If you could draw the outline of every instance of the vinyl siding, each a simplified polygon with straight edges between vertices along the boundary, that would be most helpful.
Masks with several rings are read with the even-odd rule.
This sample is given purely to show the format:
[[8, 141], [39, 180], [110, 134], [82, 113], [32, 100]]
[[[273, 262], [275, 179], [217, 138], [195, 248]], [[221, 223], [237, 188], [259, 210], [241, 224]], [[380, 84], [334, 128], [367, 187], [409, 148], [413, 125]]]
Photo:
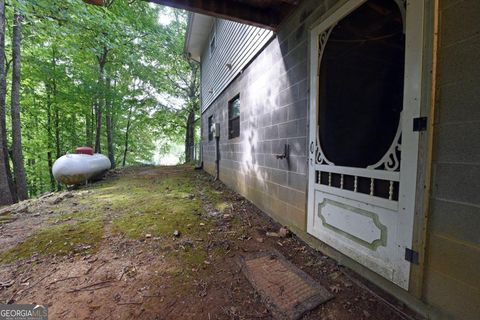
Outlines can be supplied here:
[[[273, 36], [272, 31], [231, 21], [216, 19], [213, 26], [208, 42], [205, 47], [202, 57], [202, 75], [201, 80], [202, 112], [206, 110], [212, 103], [232, 81], [260, 51]], [[211, 55], [210, 50], [210, 43], [214, 34], [216, 38], [215, 41], [216, 45], [215, 49]], [[228, 69], [227, 64], [232, 66]]]

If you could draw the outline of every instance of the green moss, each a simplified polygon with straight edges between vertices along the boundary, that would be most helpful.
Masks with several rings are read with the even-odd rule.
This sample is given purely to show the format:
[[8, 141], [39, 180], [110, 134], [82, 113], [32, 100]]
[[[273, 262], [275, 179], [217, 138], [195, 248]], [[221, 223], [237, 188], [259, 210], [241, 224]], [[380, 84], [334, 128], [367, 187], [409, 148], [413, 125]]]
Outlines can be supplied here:
[[48, 222], [51, 223], [61, 223], [66, 222], [70, 220], [83, 221], [90, 221], [94, 219], [99, 219], [102, 215], [102, 211], [100, 210], [95, 210], [90, 208], [85, 210], [74, 212], [61, 213], [58, 215], [53, 216], [49, 218]]
[[197, 268], [204, 265], [204, 263], [207, 259], [208, 255], [206, 251], [202, 248], [188, 248], [188, 249], [170, 253], [172, 254], [170, 255], [175, 258], [179, 261], [181, 266], [187, 267], [187, 272], [191, 268]]
[[225, 255], [226, 251], [227, 250], [223, 247], [219, 246], [215, 246], [212, 250], [212, 253], [213, 257], [220, 257]]
[[10, 222], [13, 218], [14, 217], [10, 214], [8, 214], [0, 216], [0, 225]]
[[172, 235], [175, 230], [179, 230], [184, 235], [198, 235], [204, 231], [201, 224], [205, 224], [205, 227], [209, 223], [202, 220], [197, 214], [201, 206], [201, 201], [194, 199], [177, 198], [167, 194], [158, 193], [139, 203], [136, 206], [125, 209], [125, 213], [113, 221], [114, 231], [120, 232], [132, 238], [139, 238], [148, 233], [157, 236]]
[[154, 237], [172, 235], [175, 230], [179, 230], [183, 235], [192, 236], [201, 236], [205, 231], [210, 222], [202, 220], [198, 214], [202, 207], [202, 203], [200, 199], [196, 198], [194, 193], [195, 187], [193, 179], [189, 175], [183, 174], [179, 174], [171, 177], [166, 177], [156, 180], [153, 179], [144, 181], [143, 184], [129, 190], [130, 203], [135, 203], [135, 206], [125, 204], [121, 211], [124, 213], [113, 221], [113, 231], [124, 234], [129, 237], [138, 239], [150, 233]]
[[205, 194], [207, 195], [208, 199], [212, 204], [215, 208], [218, 211], [223, 213], [227, 208], [231, 207], [231, 202], [227, 201], [225, 201], [223, 193], [212, 188], [211, 186], [207, 185], [205, 188]]
[[[66, 254], [84, 246], [92, 246], [86, 251], [95, 251], [103, 233], [103, 219], [113, 217], [111, 229], [113, 233], [122, 234], [130, 238], [137, 239], [149, 234], [153, 237], [162, 237], [168, 243], [176, 229], [181, 232], [181, 239], [206, 239], [210, 237], [209, 233], [215, 222], [201, 215], [205, 198], [200, 196], [200, 190], [206, 196], [206, 200], [218, 210], [223, 211], [231, 205], [224, 198], [223, 193], [212, 188], [210, 181], [205, 175], [192, 173], [191, 167], [176, 167], [171, 169], [159, 167], [158, 174], [153, 173], [145, 174], [141, 171], [100, 182], [88, 186], [88, 192], [80, 192], [70, 202], [69, 198], [55, 206], [56, 215], [49, 219], [50, 224], [53, 222], [61, 224], [44, 228], [34, 235], [10, 250], [0, 255], [0, 262], [7, 262], [29, 257], [35, 254]], [[187, 265], [202, 265], [209, 254], [203, 249], [188, 248], [177, 252], [175, 259]], [[221, 250], [213, 252], [215, 256], [222, 254]], [[72, 208], [72, 201], [76, 202], [77, 206]], [[80, 211], [72, 212], [76, 208]]]
[[63, 224], [55, 226], [51, 226], [41, 230], [9, 250], [0, 255], [0, 262], [7, 263], [20, 259], [29, 258], [35, 254], [40, 254], [45, 255], [49, 254], [64, 255], [73, 252], [83, 251], [86, 254], [96, 251], [103, 235], [103, 222], [97, 218], [93, 220], [80, 222], [72, 224]]

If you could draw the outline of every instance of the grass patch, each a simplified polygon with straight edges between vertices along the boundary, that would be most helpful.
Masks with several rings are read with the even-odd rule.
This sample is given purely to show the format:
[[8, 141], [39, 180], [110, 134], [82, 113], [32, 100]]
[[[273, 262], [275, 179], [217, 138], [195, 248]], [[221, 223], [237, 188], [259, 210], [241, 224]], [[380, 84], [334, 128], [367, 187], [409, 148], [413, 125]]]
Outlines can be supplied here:
[[[175, 230], [179, 230], [184, 235], [188, 235], [195, 236], [200, 234], [202, 229], [201, 223], [208, 225], [198, 217], [187, 210], [188, 206], [182, 206], [175, 203], [175, 207], [169, 208], [166, 207], [162, 209], [156, 207], [156, 210], [163, 213], [143, 212], [139, 211], [131, 213], [126, 213], [113, 221], [113, 231], [122, 233], [128, 237], [136, 239], [141, 238], [146, 234], [150, 234], [155, 237], [168, 235], [172, 235]], [[163, 212], [171, 209], [171, 212]]]
[[86, 221], [90, 221], [95, 219], [99, 219], [102, 216], [100, 211], [98, 210], [93, 210], [89, 208], [88, 210], [77, 211], [77, 212], [62, 213], [58, 215], [50, 217], [48, 220], [49, 223], [62, 223], [71, 220]]
[[197, 268], [203, 265], [206, 260], [207, 260], [208, 256], [207, 252], [202, 248], [187, 248], [189, 249], [176, 251], [171, 253], [171, 257], [175, 258], [179, 261], [181, 265], [188, 268], [197, 267]]
[[130, 189], [130, 196], [135, 206], [127, 206], [123, 208], [123, 214], [113, 221], [113, 231], [123, 234], [131, 238], [137, 239], [149, 234], [156, 237], [161, 236], [172, 235], [175, 230], [179, 230], [183, 235], [190, 236], [200, 236], [205, 233], [210, 223], [201, 219], [198, 213], [202, 208], [202, 201], [194, 196], [195, 184], [189, 173], [158, 179], [145, 180], [142, 184]]
[[99, 219], [96, 219], [88, 221], [84, 221], [71, 224], [64, 224], [48, 227], [38, 232], [0, 255], [0, 262], [5, 263], [9, 263], [21, 259], [29, 258], [36, 254], [46, 255], [50, 254], [61, 255], [65, 255], [71, 252], [82, 252], [88, 254], [96, 251], [103, 235], [103, 222]]
[[[66, 200], [55, 207], [58, 214], [48, 218], [49, 225], [13, 248], [0, 255], [0, 262], [9, 262], [30, 257], [35, 254], [54, 254], [61, 255], [81, 251], [94, 252], [101, 239], [106, 218], [113, 218], [111, 229], [113, 233], [121, 234], [134, 239], [144, 238], [147, 233], [154, 237], [171, 237], [175, 230], [179, 230], [182, 238], [195, 238], [208, 239], [208, 232], [214, 227], [214, 220], [202, 216], [204, 196], [199, 197], [201, 191], [215, 208], [221, 212], [231, 206], [230, 202], [225, 201], [223, 193], [214, 189], [206, 177], [198, 174], [193, 174], [189, 166], [183, 172], [180, 167], [174, 170], [159, 170], [158, 174], [131, 174], [90, 185], [87, 192], [80, 194], [74, 198], [75, 206], [70, 201]], [[189, 265], [203, 264], [208, 255], [206, 251], [193, 249], [178, 253], [174, 258]], [[10, 221], [9, 217], [0, 217], [0, 225], [4, 221]], [[89, 249], [80, 249], [88, 245]]]
[[223, 213], [226, 209], [231, 207], [231, 202], [227, 201], [225, 201], [224, 197], [223, 192], [215, 190], [211, 186], [207, 186], [205, 189], [205, 193], [207, 196], [209, 201], [211, 202], [215, 209], [222, 213]]

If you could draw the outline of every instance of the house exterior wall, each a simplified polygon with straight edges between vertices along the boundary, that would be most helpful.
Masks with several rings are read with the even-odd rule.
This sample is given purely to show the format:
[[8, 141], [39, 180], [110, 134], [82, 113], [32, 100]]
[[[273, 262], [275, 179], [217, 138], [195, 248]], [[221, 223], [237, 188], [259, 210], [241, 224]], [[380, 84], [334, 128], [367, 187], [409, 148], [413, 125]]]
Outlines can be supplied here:
[[[425, 261], [420, 261], [421, 275], [413, 274], [413, 281], [421, 281], [419, 294], [414, 290], [406, 292], [312, 237], [306, 233], [308, 110], [309, 78], [308, 43], [308, 29], [326, 12], [342, 5], [347, 0], [304, 0], [290, 18], [282, 24], [276, 36], [265, 48], [226, 88], [202, 114], [202, 134], [204, 169], [215, 175], [215, 140], [208, 141], [208, 118], [213, 115], [214, 121], [220, 123], [220, 179], [251, 201], [262, 210], [281, 223], [289, 226], [301, 238], [356, 271], [420, 312], [433, 318], [450, 319], [480, 319], [480, 173], [480, 92], [478, 85], [480, 78], [480, 23], [480, 2], [476, 0], [439, 0], [440, 7], [437, 93], [433, 143], [432, 186], [427, 221], [427, 241], [425, 245]], [[228, 101], [240, 93], [241, 107], [241, 126], [239, 138], [228, 140]], [[276, 159], [275, 154], [282, 154], [284, 144], [290, 144], [290, 161]], [[426, 0], [426, 8], [430, 11], [428, 16], [433, 17], [434, 1]], [[431, 41], [434, 32], [429, 32], [426, 41]], [[416, 221], [419, 229], [424, 226]]]
[[[215, 141], [208, 141], [208, 117], [213, 115], [216, 122], [220, 123], [220, 179], [238, 191], [261, 209], [282, 223], [287, 224], [306, 232], [307, 152], [308, 128], [308, 84], [309, 78], [307, 57], [308, 41], [308, 27], [322, 12], [317, 11], [315, 15], [311, 14], [318, 5], [317, 1], [307, 1], [301, 11], [279, 30], [278, 34], [238, 77], [225, 90], [202, 115], [203, 158], [205, 170], [213, 174], [215, 170]], [[240, 93], [241, 108], [240, 122], [241, 124], [240, 137], [228, 140], [228, 101]], [[290, 160], [278, 160], [274, 155], [283, 153], [285, 143], [290, 145]], [[337, 1], [325, 1], [321, 7], [323, 12]], [[208, 72], [202, 67], [202, 73]], [[204, 56], [209, 53], [205, 49]]]
[[453, 1], [440, 0], [440, 10], [437, 91], [434, 138], [432, 184], [433, 188], [431, 193], [424, 291], [424, 298], [430, 304], [445, 311], [443, 316], [458, 319], [480, 319], [480, 119], [480, 22], [480, 2], [476, 0]]
[[[202, 110], [204, 110], [213, 102], [254, 56], [260, 51], [273, 35], [272, 31], [231, 21], [218, 19], [214, 19], [212, 30], [208, 42], [205, 46], [202, 56], [202, 71], [201, 84]], [[211, 52], [210, 45], [213, 37], [215, 37], [215, 43], [214, 48]]]

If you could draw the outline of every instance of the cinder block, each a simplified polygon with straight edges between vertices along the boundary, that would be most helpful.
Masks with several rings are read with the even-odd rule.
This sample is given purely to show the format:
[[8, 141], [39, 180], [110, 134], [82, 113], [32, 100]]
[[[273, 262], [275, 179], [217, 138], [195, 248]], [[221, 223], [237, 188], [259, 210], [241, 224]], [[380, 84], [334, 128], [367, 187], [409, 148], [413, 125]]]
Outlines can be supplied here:
[[307, 138], [305, 137], [302, 137], [298, 138], [294, 138], [288, 139], [287, 143], [289, 144], [290, 148], [290, 155], [293, 156], [306, 156], [307, 154]]
[[457, 162], [479, 164], [480, 166], [480, 121], [478, 122], [454, 123], [437, 126], [436, 130], [437, 134], [435, 139], [436, 153], [435, 160], [441, 162]]
[[276, 110], [272, 112], [272, 123], [277, 124], [279, 124], [287, 121], [288, 117], [288, 108], [284, 107], [277, 109]]
[[287, 215], [288, 219], [292, 226], [293, 226], [299, 229], [299, 230], [306, 231], [306, 222], [307, 216], [305, 210], [293, 206], [287, 205]]
[[475, 245], [480, 245], [480, 233], [478, 229], [480, 225], [480, 207], [437, 199], [432, 199], [431, 204], [431, 208], [429, 218], [429, 231], [433, 233], [437, 233], [445, 235], [453, 239], [458, 239], [459, 241], [471, 243]]
[[453, 83], [460, 81], [478, 81], [480, 78], [480, 63], [478, 63], [479, 59], [480, 45], [480, 33], [479, 35], [469, 39], [469, 40], [441, 49], [439, 55], [439, 84], [442, 85]]
[[480, 25], [479, 21], [480, 13], [480, 1], [476, 0], [465, 0], [456, 3], [442, 11], [441, 26], [440, 24], [441, 32], [441, 46], [448, 46], [460, 41], [476, 35], [480, 35]]
[[[261, 117], [260, 126], [263, 127], [267, 127], [272, 125], [272, 113], [270, 112], [265, 112]], [[265, 109], [264, 111], [266, 111]]]
[[429, 264], [429, 268], [448, 276], [460, 282], [462, 282], [470, 286], [480, 289], [480, 268], [478, 267], [480, 264], [480, 246], [476, 245], [463, 243], [458, 241], [454, 238], [447, 238], [433, 232], [430, 237], [427, 253]]
[[280, 92], [276, 98], [276, 104], [280, 107], [288, 106], [298, 100], [298, 89], [299, 88], [294, 85], [288, 87]]
[[463, 202], [467, 204], [480, 205], [480, 199], [479, 195], [480, 185], [480, 165], [474, 165], [454, 163], [436, 163], [433, 181], [434, 186], [433, 197], [452, 201]]
[[443, 124], [453, 122], [480, 121], [480, 108], [478, 108], [478, 103], [480, 100], [480, 91], [478, 88], [478, 79], [474, 80], [466, 81], [461, 80], [453, 84], [440, 87], [438, 91], [438, 100], [436, 121]]
[[283, 61], [287, 71], [303, 60], [308, 56], [307, 49], [307, 44], [306, 37], [302, 39], [297, 39], [297, 34], [295, 33], [290, 36], [289, 40], [293, 47], [291, 51], [287, 55], [283, 57]]
[[281, 154], [284, 152], [285, 148], [285, 146], [288, 142], [288, 140], [286, 139], [278, 139], [271, 142], [272, 148], [271, 153], [276, 155], [277, 154]]
[[300, 174], [307, 174], [308, 172], [308, 163], [307, 161], [308, 157], [297, 157], [296, 156], [295, 161], [296, 166], [295, 171]]
[[295, 84], [304, 80], [308, 78], [308, 67], [306, 58], [305, 56], [305, 60], [299, 61], [294, 67], [289, 70], [288, 71], [288, 78], [290, 82], [290, 83]]
[[272, 125], [274, 126], [266, 127], [265, 135], [265, 139], [272, 140], [272, 139], [276, 139], [279, 137], [279, 133], [278, 126], [276, 125]]
[[480, 291], [473, 287], [430, 269], [426, 269], [426, 273], [424, 294], [424, 298], [426, 302], [442, 311], [442, 317], [438, 319], [451, 319], [474, 320], [478, 320], [478, 314], [480, 314], [480, 304], [477, 302], [480, 301]]
[[278, 168], [278, 159], [276, 159], [275, 155], [271, 154], [265, 154], [265, 166], [271, 168]]
[[306, 209], [305, 208], [306, 200], [306, 193], [286, 187], [287, 186], [279, 186], [278, 190], [278, 194], [279, 198], [286, 202], [290, 205], [302, 210]]
[[298, 174], [293, 172], [289, 172], [288, 175], [288, 186], [294, 189], [296, 189], [300, 191], [306, 191], [307, 179], [306, 175]]
[[283, 123], [278, 125], [278, 137], [281, 138], [298, 137], [297, 121], [291, 121], [289, 122]]
[[288, 120], [293, 120], [297, 119], [306, 118], [308, 113], [308, 99], [302, 99], [288, 106]]
[[272, 182], [282, 185], [285, 185], [287, 182], [287, 173], [286, 171], [269, 168], [268, 170], [267, 179]]

